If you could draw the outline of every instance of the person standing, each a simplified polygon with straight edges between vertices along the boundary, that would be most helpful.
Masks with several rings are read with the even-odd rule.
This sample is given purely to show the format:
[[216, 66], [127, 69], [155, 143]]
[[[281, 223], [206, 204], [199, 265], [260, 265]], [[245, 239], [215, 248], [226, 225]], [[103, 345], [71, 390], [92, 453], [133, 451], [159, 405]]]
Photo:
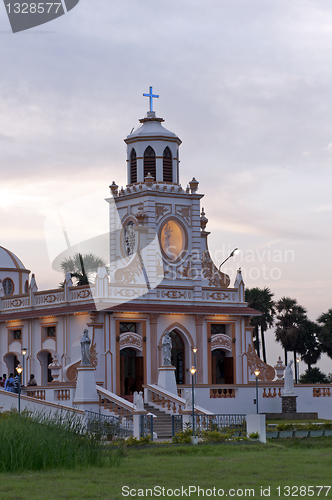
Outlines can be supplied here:
[[6, 381], [5, 386], [5, 390], [9, 392], [15, 392], [14, 382], [14, 378], [13, 373], [10, 373], [9, 377]]

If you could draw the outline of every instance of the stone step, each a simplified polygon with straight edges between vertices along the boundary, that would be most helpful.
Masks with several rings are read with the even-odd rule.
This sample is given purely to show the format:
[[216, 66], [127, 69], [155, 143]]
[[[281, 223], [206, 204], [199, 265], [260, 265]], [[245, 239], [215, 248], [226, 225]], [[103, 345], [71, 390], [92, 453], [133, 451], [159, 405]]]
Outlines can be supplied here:
[[171, 415], [167, 414], [161, 410], [157, 409], [150, 405], [146, 403], [144, 405], [145, 410], [155, 415], [156, 418], [154, 418], [153, 423], [154, 432], [156, 432], [159, 438], [170, 439], [172, 436], [172, 419]]

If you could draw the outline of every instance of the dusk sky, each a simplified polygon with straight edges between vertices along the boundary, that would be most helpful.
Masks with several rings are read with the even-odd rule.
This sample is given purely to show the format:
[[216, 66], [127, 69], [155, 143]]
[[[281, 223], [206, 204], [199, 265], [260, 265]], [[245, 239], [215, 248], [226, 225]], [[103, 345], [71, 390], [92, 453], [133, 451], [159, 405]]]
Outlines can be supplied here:
[[[332, 200], [332, 3], [321, 0], [153, 0], [80, 0], [79, 4], [67, 14], [47, 24], [16, 34], [12, 34], [4, 5], [0, 6], [1, 75], [0, 82], [0, 156], [1, 174], [0, 195], [1, 245], [13, 251], [35, 275], [39, 289], [56, 288], [63, 277], [51, 268], [44, 231], [45, 221], [52, 211], [68, 203], [79, 204], [82, 196], [91, 201], [95, 215], [91, 229], [83, 218], [79, 226], [83, 240], [93, 232], [105, 233], [108, 229], [108, 187], [114, 179], [119, 186], [126, 185], [126, 149], [123, 140], [148, 110], [148, 100], [141, 95], [151, 87], [161, 97], [154, 102], [155, 114], [165, 119], [165, 127], [178, 135], [183, 142], [180, 148], [180, 182], [184, 188], [194, 175], [198, 181], [208, 222], [210, 252], [217, 266], [236, 246], [242, 251], [223, 268], [234, 278], [237, 268], [241, 265], [247, 287], [268, 286], [278, 299], [283, 296], [295, 297], [313, 320], [332, 307], [331, 234]], [[268, 348], [268, 362], [274, 365], [277, 360], [272, 331]], [[320, 365], [325, 373], [332, 372], [332, 360], [325, 359]]]

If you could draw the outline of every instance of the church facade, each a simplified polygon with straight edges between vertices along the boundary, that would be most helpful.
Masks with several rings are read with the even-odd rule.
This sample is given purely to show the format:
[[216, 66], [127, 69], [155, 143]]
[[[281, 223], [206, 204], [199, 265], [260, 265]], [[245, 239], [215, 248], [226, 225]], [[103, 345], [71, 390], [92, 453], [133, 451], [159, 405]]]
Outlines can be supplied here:
[[215, 266], [208, 249], [207, 218], [202, 207], [198, 181], [194, 177], [184, 189], [179, 182], [179, 152], [181, 140], [163, 126], [163, 119], [157, 117], [152, 107], [137, 129], [124, 139], [127, 146], [127, 186], [121, 189], [113, 180], [108, 201], [110, 226], [107, 235], [108, 267], [99, 267], [94, 284], [74, 287], [70, 273], [66, 274], [63, 288], [40, 291], [37, 286], [37, 279], [9, 249], [0, 248], [0, 372], [10, 374], [23, 359], [22, 349], [26, 350], [24, 384], [34, 374], [40, 390], [52, 387], [58, 391], [68, 388], [74, 393], [81, 356], [80, 340], [84, 330], [88, 329], [91, 342], [91, 359], [97, 386], [127, 401], [132, 401], [134, 392], [158, 386], [159, 372], [162, 365], [162, 343], [167, 331], [172, 339], [171, 359], [179, 397], [185, 398], [184, 390], [192, 383], [191, 367], [196, 366], [195, 383], [199, 405], [216, 412], [221, 398], [236, 399], [238, 388], [249, 387], [254, 390], [255, 370], [259, 370], [259, 380], [270, 385], [276, 376], [274, 368], [263, 363], [256, 355], [253, 345], [250, 318], [258, 313], [247, 306], [244, 297], [244, 282], [239, 269], [234, 283]]

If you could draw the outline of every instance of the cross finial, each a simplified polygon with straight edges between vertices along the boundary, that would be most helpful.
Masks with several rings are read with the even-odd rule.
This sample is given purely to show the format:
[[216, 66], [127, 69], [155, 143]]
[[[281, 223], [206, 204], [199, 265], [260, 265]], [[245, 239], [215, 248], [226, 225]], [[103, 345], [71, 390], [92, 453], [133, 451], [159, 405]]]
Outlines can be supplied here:
[[143, 96], [148, 97], [149, 97], [150, 101], [150, 112], [153, 112], [153, 98], [159, 98], [159, 95], [157, 95], [153, 94], [152, 87], [151, 85], [149, 88], [150, 89], [149, 94], [143, 94]]

